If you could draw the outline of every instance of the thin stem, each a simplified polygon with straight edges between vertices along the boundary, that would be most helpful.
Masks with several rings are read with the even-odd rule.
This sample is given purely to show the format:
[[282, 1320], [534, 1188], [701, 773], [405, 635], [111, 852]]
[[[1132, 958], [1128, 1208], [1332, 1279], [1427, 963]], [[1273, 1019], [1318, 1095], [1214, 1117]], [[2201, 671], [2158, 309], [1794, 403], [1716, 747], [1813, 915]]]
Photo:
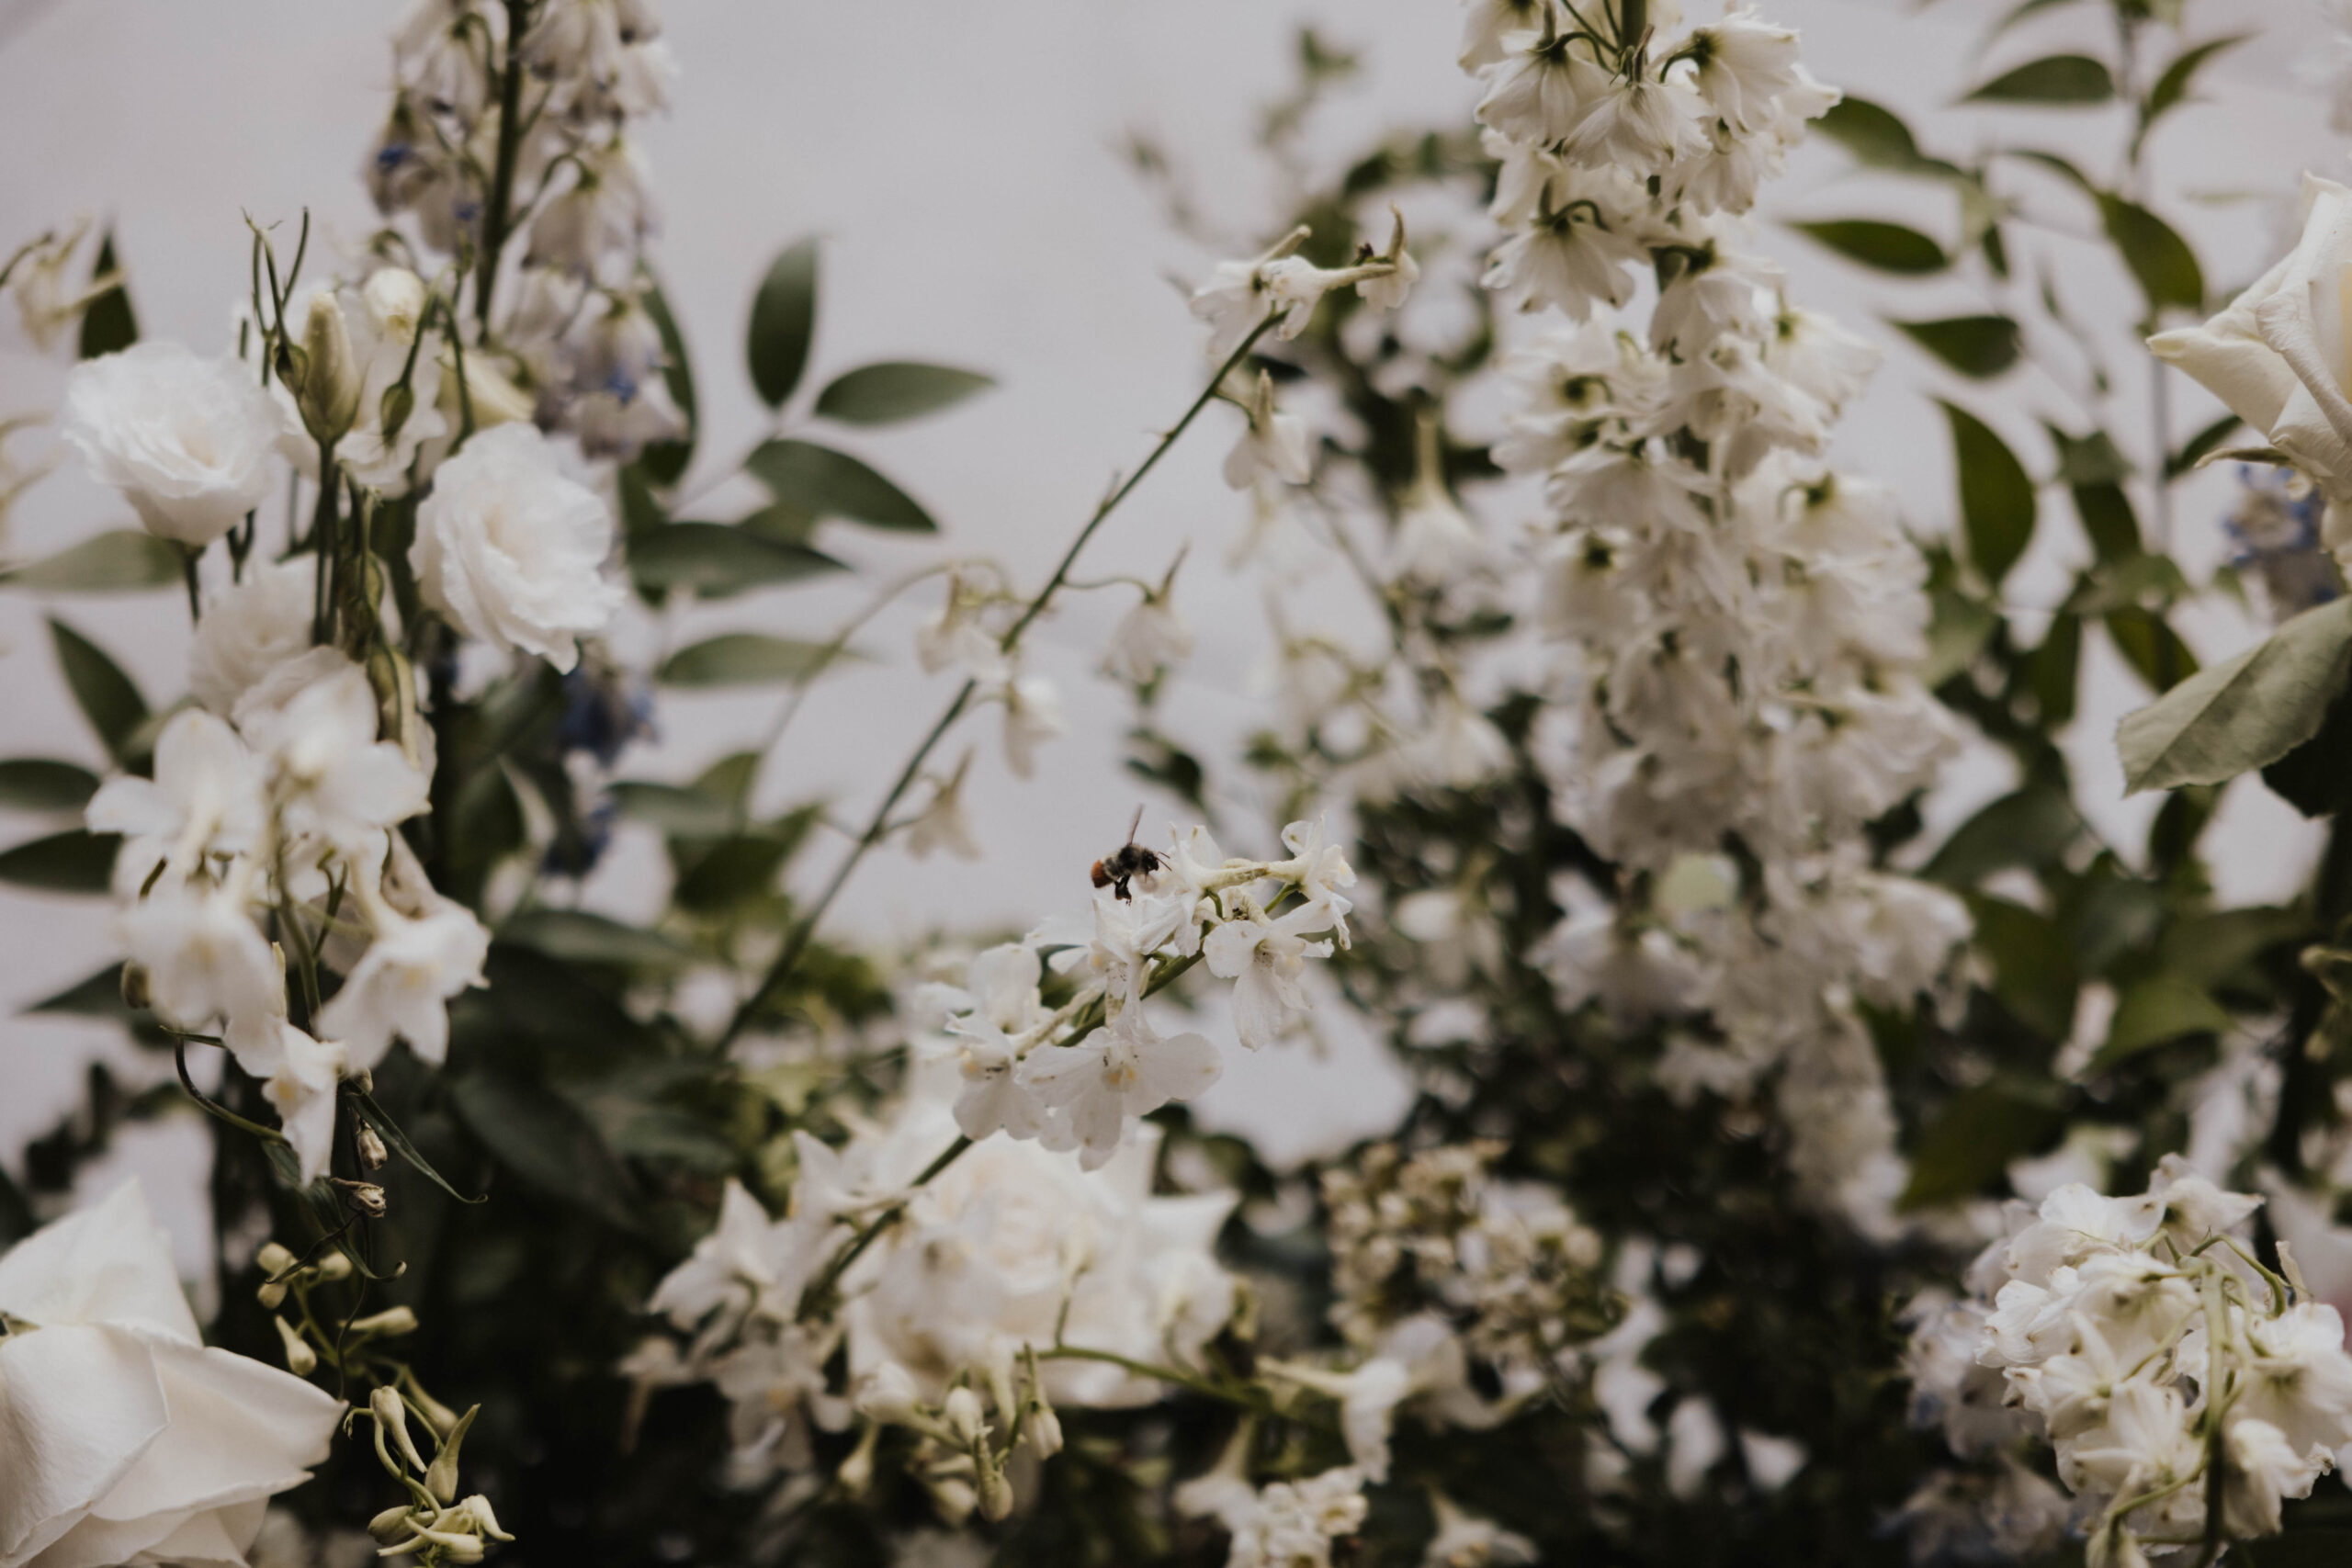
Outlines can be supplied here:
[[200, 624], [202, 613], [198, 570], [199, 551], [197, 547], [184, 546], [181, 550], [184, 579], [192, 624]]
[[[978, 679], [967, 679], [910, 757], [851, 850], [804, 917], [796, 925], [778, 955], [752, 995], [740, 1005], [716, 1044], [722, 1050], [734, 1042], [781, 989], [809, 944], [821, 919], [863, 858], [886, 836], [892, 815], [940, 740], [969, 707], [979, 688]], [[1275, 319], [1271, 310], [1219, 367], [1176, 423], [1160, 439], [1136, 471], [1103, 499], [1068, 548], [1050, 577], [1000, 641], [1000, 651], [1011, 655], [1025, 631], [1043, 614], [1066, 581], [1077, 558], [1100, 526], [1135, 489], [1215, 398], [1227, 375], [1240, 366]]]
[[334, 443], [323, 440], [319, 446], [320, 463], [319, 492], [314, 510], [310, 544], [315, 555], [313, 645], [322, 645], [329, 640], [332, 608], [329, 593], [329, 572], [335, 532], [338, 487], [334, 465]]
[[483, 243], [476, 277], [476, 316], [483, 339], [488, 338], [494, 286], [503, 253], [510, 234], [511, 204], [523, 130], [520, 116], [523, 71], [519, 51], [529, 23], [530, 0], [504, 0], [506, 21], [505, 53], [500, 68], [500, 114], [499, 135], [491, 194], [484, 216]]
[[961, 1134], [914, 1179], [908, 1197], [901, 1198], [855, 1236], [805, 1289], [797, 1308], [797, 1315], [805, 1318], [811, 1310], [829, 1302], [842, 1277], [864, 1252], [903, 1216], [910, 1201], [912, 1190], [923, 1187], [973, 1146], [974, 1140]]
[[1050, 1348], [1034, 1352], [1039, 1360], [1072, 1359], [1091, 1361], [1117, 1366], [1136, 1375], [1175, 1385], [1263, 1415], [1276, 1414], [1272, 1400], [1261, 1390], [1246, 1385], [1227, 1385], [1183, 1370], [1139, 1360], [1108, 1351], [1058, 1344]]

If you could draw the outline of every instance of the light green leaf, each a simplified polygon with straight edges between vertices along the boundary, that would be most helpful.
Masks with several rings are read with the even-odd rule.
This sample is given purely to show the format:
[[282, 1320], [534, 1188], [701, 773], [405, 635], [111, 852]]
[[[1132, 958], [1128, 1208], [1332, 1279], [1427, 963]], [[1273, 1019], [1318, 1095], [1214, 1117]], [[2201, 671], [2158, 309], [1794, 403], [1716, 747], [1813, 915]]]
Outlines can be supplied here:
[[[139, 339], [138, 325], [126, 288], [119, 282], [90, 301], [84, 311], [77, 344], [78, 356], [85, 361], [132, 346]], [[120, 272], [112, 230], [104, 235], [92, 269], [92, 281]]]
[[2004, 315], [1982, 315], [1915, 321], [1889, 321], [1948, 367], [1963, 375], [1981, 379], [1996, 376], [2012, 367], [2019, 356], [2021, 345], [2018, 322]]
[[1935, 592], [1928, 656], [1918, 671], [1921, 681], [1932, 690], [1973, 664], [1999, 623], [1998, 614], [1985, 603], [1946, 589]]
[[766, 487], [776, 500], [824, 517], [840, 517], [893, 530], [931, 533], [938, 527], [924, 509], [888, 479], [854, 457], [813, 443], [779, 437], [762, 444], [746, 460], [745, 468]]
[[1941, 177], [1960, 176], [1962, 172], [1950, 164], [1922, 155], [1911, 130], [1898, 115], [1873, 101], [1848, 96], [1811, 123], [1813, 130], [1840, 143], [1856, 158], [1866, 165], [1904, 173], [1933, 175]]
[[2277, 761], [2315, 735], [2352, 662], [2352, 599], [2340, 599], [2294, 616], [2263, 643], [2184, 681], [2154, 703], [2124, 717], [2116, 739], [2129, 793], [2198, 784], [2217, 784]]
[[781, 543], [718, 523], [682, 522], [649, 530], [628, 541], [628, 565], [639, 587], [653, 591], [684, 589], [709, 599], [844, 569], [841, 562], [804, 545]]
[[2132, 984], [2121, 991], [2108, 1038], [2089, 1065], [2092, 1072], [2103, 1071], [2141, 1052], [2191, 1034], [2225, 1032], [2233, 1026], [2233, 1018], [2203, 987], [2172, 973], [2159, 973]]
[[2036, 487], [2015, 455], [1994, 431], [1965, 411], [1949, 403], [1942, 403], [1952, 434], [1961, 506], [1969, 556], [1988, 581], [1997, 585], [2030, 544], [2037, 516]]
[[1924, 233], [1902, 225], [1873, 220], [1856, 219], [1798, 223], [1792, 227], [1851, 260], [1884, 271], [1905, 275], [1921, 275], [1940, 271], [1949, 265], [1949, 259], [1939, 243]]
[[696, 389], [686, 345], [659, 283], [648, 270], [645, 274], [647, 287], [642, 297], [646, 311], [658, 329], [664, 355], [663, 379], [670, 398], [687, 422], [684, 435], [676, 441], [650, 444], [641, 451], [634, 466], [649, 482], [657, 486], [674, 485], [689, 466], [700, 431]]
[[735, 805], [699, 789], [644, 781], [619, 781], [607, 789], [620, 813], [657, 828], [667, 835], [680, 837], [716, 837], [733, 831], [739, 824]]
[[106, 532], [40, 560], [0, 573], [0, 581], [9, 586], [40, 591], [96, 592], [146, 591], [183, 581], [183, 556], [176, 547], [136, 529]]
[[1994, 1082], [1963, 1090], [1927, 1126], [1912, 1154], [1912, 1177], [1897, 1206], [1907, 1211], [1965, 1200], [1988, 1189], [2016, 1158], [2035, 1152], [2057, 1134], [2064, 1121], [2057, 1106]]
[[918, 417], [952, 405], [995, 385], [994, 379], [987, 375], [952, 367], [917, 362], [885, 361], [856, 367], [834, 378], [819, 395], [814, 411], [821, 416], [860, 425], [883, 424]]
[[2214, 56], [2254, 37], [2252, 33], [2241, 33], [2211, 39], [2186, 49], [2165, 69], [2149, 91], [2143, 113], [2144, 121], [2149, 123], [2185, 99], [2194, 73]]
[[133, 682], [104, 651], [64, 624], [52, 618], [49, 623], [55, 649], [67, 686], [109, 753], [120, 761], [130, 754], [130, 741], [148, 715], [148, 706]]
[[633, 927], [588, 911], [540, 908], [509, 919], [498, 931], [499, 940], [536, 950], [549, 956], [575, 963], [609, 964], [638, 968], [674, 968], [694, 961], [693, 951], [660, 933]]
[[2075, 54], [2059, 54], [2024, 63], [1975, 88], [1964, 96], [1962, 102], [2029, 103], [2049, 105], [2090, 105], [2109, 101], [2114, 95], [2114, 82], [2107, 65], [2095, 58]]
[[0, 852], [0, 883], [43, 891], [85, 894], [107, 893], [120, 839], [115, 835], [96, 835], [78, 829], [21, 843]]
[[2036, 868], [2059, 858], [2081, 829], [2080, 818], [2064, 790], [2039, 784], [1996, 799], [1955, 830], [1923, 870], [1924, 876], [1954, 887], [1968, 887], [1998, 871], [2013, 867]]
[[2098, 198], [2103, 222], [2109, 239], [2143, 289], [2152, 317], [2166, 306], [2202, 309], [2205, 284], [2195, 253], [2176, 231], [2151, 211], [2113, 193], [2101, 193]]
[[771, 409], [778, 407], [793, 393], [804, 373], [813, 335], [818, 273], [818, 254], [816, 239], [808, 237], [789, 247], [775, 258], [754, 297], [746, 348], [750, 371], [757, 394]]
[[73, 762], [45, 759], [16, 759], [0, 761], [0, 807], [28, 812], [80, 811], [99, 785], [98, 776]]
[[820, 671], [837, 655], [829, 645], [754, 633], [725, 634], [690, 646], [671, 656], [659, 669], [656, 678], [666, 684], [692, 687], [716, 687], [805, 680]]

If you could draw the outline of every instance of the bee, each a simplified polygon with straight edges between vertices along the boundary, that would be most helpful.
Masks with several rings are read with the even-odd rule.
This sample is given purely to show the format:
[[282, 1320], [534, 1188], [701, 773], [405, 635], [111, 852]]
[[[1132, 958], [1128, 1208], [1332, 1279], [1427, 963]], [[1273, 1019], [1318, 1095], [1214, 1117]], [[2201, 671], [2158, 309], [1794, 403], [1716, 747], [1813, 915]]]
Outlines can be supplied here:
[[1160, 870], [1161, 859], [1156, 852], [1141, 846], [1135, 841], [1135, 833], [1139, 827], [1143, 807], [1138, 806], [1125, 844], [1112, 855], [1093, 863], [1091, 871], [1091, 885], [1097, 888], [1111, 887], [1115, 897], [1122, 901], [1132, 901], [1129, 881], [1135, 877], [1151, 875]]

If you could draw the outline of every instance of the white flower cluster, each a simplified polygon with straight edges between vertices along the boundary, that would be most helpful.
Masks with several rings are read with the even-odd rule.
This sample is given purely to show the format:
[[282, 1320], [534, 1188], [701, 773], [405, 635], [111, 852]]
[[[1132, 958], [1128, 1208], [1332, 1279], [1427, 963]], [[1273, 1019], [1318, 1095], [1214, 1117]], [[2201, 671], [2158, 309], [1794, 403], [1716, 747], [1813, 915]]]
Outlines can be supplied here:
[[[394, 108], [370, 152], [367, 179], [378, 208], [387, 218], [412, 214], [424, 246], [474, 267], [513, 231], [526, 237], [510, 307], [486, 322], [481, 348], [496, 351], [534, 400], [541, 426], [572, 432], [589, 453], [631, 456], [645, 444], [682, 434], [685, 423], [665, 389], [661, 331], [645, 305], [640, 260], [656, 219], [645, 160], [628, 133], [631, 121], [667, 107], [675, 71], [652, 0], [536, 0], [520, 6], [479, 0], [420, 0], [396, 37]], [[522, 36], [508, 37], [509, 18], [525, 18]], [[476, 289], [502, 287], [487, 271]]]
[[[2276, 1533], [2284, 1499], [2302, 1497], [2352, 1440], [2352, 1362], [2337, 1310], [2309, 1299], [2283, 1247], [2283, 1276], [2261, 1266], [2241, 1239], [2260, 1198], [2223, 1191], [2168, 1156], [2143, 1195], [2113, 1200], [2078, 1183], [2058, 1189], [2036, 1210], [2014, 1203], [2008, 1232], [1971, 1267], [1967, 1299], [1922, 1303], [1908, 1360], [1915, 1385], [1915, 1420], [1941, 1427], [1956, 1453], [1978, 1456], [2029, 1432], [2052, 1446], [2060, 1480], [2077, 1496], [2094, 1566], [2143, 1564], [2150, 1551]], [[2053, 1517], [2015, 1482], [1996, 1495], [2006, 1515], [1992, 1533], [2018, 1534], [2018, 1519]], [[1950, 1509], [1915, 1499], [1913, 1513], [1939, 1517]]]
[[[1679, 35], [1660, 6], [1642, 38], [1598, 38], [1558, 6], [1476, 0], [1464, 57], [1486, 87], [1477, 112], [1502, 170], [1493, 214], [1510, 230], [1486, 278], [1521, 307], [1570, 318], [1511, 355], [1504, 370], [1516, 393], [1495, 458], [1510, 474], [1541, 478], [1549, 518], [1540, 535], [1540, 626], [1577, 654], [1562, 675], [1545, 761], [1562, 819], [1653, 891], [1695, 856], [1724, 871], [1720, 893], [1681, 919], [1655, 899], [1569, 917], [1547, 948], [1566, 1003], [1596, 998], [1624, 1022], [1705, 1011], [1724, 1039], [1695, 1063], [1719, 1089], [1775, 1071], [1796, 1170], [1815, 1199], [1883, 1233], [1904, 1177], [1880, 1071], [1853, 998], [1905, 1001], [1937, 976], [1967, 920], [1948, 895], [1870, 871], [1860, 828], [1924, 785], [1952, 742], [1951, 722], [1917, 679], [1928, 615], [1921, 560], [1900, 531], [1889, 492], [1821, 466], [1831, 425], [1876, 359], [1869, 344], [1778, 298], [1778, 268], [1743, 246], [1746, 212], [1807, 120], [1836, 102], [1799, 64], [1796, 35], [1741, 11]], [[1630, 303], [1641, 266], [1658, 281], [1645, 334], [1594, 314]], [[1716, 856], [1732, 843], [1761, 870], [1745, 878]]]
[[1331, 1568], [1333, 1543], [1358, 1532], [1369, 1512], [1363, 1491], [1366, 1477], [1352, 1467], [1343, 1467], [1295, 1481], [1276, 1481], [1253, 1489], [1239, 1461], [1247, 1454], [1247, 1426], [1218, 1468], [1179, 1487], [1174, 1498], [1179, 1513], [1216, 1519], [1231, 1535], [1227, 1568]]
[[168, 1245], [135, 1179], [99, 1203], [49, 1224], [0, 1256], [0, 1568], [51, 1568], [242, 1563], [262, 1529], [268, 1498], [309, 1480], [308, 1467], [324, 1461], [344, 1405], [296, 1375], [202, 1343], [172, 1262]]
[[[1282, 834], [1290, 857], [1271, 863], [1224, 857], [1204, 829], [1196, 827], [1133, 874], [1095, 896], [1091, 925], [1050, 921], [1022, 943], [995, 948], [974, 959], [967, 987], [934, 989], [930, 999], [944, 1011], [965, 1082], [954, 1113], [965, 1135], [978, 1141], [999, 1131], [1058, 1150], [1077, 1149], [1089, 1169], [1109, 1161], [1136, 1119], [1209, 1088], [1222, 1072], [1218, 1047], [1196, 1032], [1162, 1037], [1146, 1017], [1145, 997], [1196, 961], [1234, 984], [1231, 1013], [1240, 1043], [1252, 1050], [1280, 1039], [1303, 1021], [1309, 1006], [1302, 983], [1306, 963], [1346, 942], [1354, 872], [1319, 819], [1292, 823]], [[1039, 984], [1046, 964], [1077, 980], [1071, 998], [1051, 1010], [1042, 1003]]]
[[[887, 1123], [861, 1127], [841, 1151], [797, 1134], [799, 1169], [788, 1217], [773, 1221], [741, 1185], [728, 1187], [718, 1227], [657, 1289], [650, 1306], [695, 1337], [683, 1359], [669, 1340], [650, 1341], [628, 1369], [653, 1384], [708, 1378], [733, 1402], [736, 1471], [745, 1482], [808, 1463], [808, 1427], [841, 1428], [854, 1414], [950, 1440], [919, 1470], [952, 1519], [998, 1501], [1004, 1451], [1023, 1438], [1043, 1455], [1059, 1447], [1053, 1406], [1114, 1407], [1150, 1403], [1160, 1391], [1117, 1362], [1193, 1359], [1236, 1307], [1235, 1283], [1213, 1259], [1213, 1243], [1231, 1207], [1230, 1196], [1153, 1197], [1156, 1130], [1146, 1129], [1097, 1169], [1035, 1144], [992, 1138], [934, 1171], [934, 1161], [956, 1139], [957, 1075], [944, 1061], [922, 1069]], [[826, 1368], [842, 1352], [852, 1387], [832, 1388]], [[994, 1401], [991, 1427], [975, 1388]]]

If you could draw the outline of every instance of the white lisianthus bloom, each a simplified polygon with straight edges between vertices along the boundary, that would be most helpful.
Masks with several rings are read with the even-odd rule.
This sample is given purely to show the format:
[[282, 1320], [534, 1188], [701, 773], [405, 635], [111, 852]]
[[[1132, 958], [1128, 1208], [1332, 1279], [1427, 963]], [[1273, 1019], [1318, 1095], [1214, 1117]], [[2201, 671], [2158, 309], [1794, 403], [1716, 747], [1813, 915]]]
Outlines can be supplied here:
[[436, 472], [433, 491], [419, 507], [410, 559], [424, 600], [468, 634], [539, 656], [567, 672], [577, 660], [577, 638], [601, 631], [623, 599], [622, 591], [605, 581], [600, 569], [613, 544], [613, 519], [601, 498], [560, 471], [553, 447], [534, 426], [517, 422], [479, 433]]
[[312, 638], [316, 570], [308, 557], [279, 563], [250, 565], [245, 580], [213, 597], [195, 631], [188, 661], [189, 692], [203, 707], [224, 717], [232, 714], [243, 696], [272, 671], [311, 649]]
[[346, 1043], [355, 1067], [369, 1068], [381, 1060], [395, 1037], [405, 1038], [419, 1058], [436, 1066], [446, 1059], [448, 1030], [447, 1002], [467, 988], [485, 984], [482, 969], [490, 943], [490, 934], [470, 911], [453, 902], [420, 919], [407, 919], [385, 908], [373, 912], [374, 939], [336, 995], [322, 1010], [318, 1022], [324, 1032]]
[[203, 1345], [173, 1269], [167, 1243], [134, 1179], [100, 1204], [52, 1223], [0, 1258], [0, 1568], [99, 1568], [111, 1564], [226, 1568], [244, 1562], [272, 1496], [309, 1479], [306, 1468], [324, 1460], [343, 1404], [290, 1373]]
[[254, 371], [233, 359], [202, 359], [179, 344], [142, 343], [79, 365], [68, 376], [62, 419], [64, 439], [77, 450], [92, 478], [124, 493], [151, 535], [199, 548], [224, 535], [275, 487], [270, 460], [276, 451], [279, 420]]

